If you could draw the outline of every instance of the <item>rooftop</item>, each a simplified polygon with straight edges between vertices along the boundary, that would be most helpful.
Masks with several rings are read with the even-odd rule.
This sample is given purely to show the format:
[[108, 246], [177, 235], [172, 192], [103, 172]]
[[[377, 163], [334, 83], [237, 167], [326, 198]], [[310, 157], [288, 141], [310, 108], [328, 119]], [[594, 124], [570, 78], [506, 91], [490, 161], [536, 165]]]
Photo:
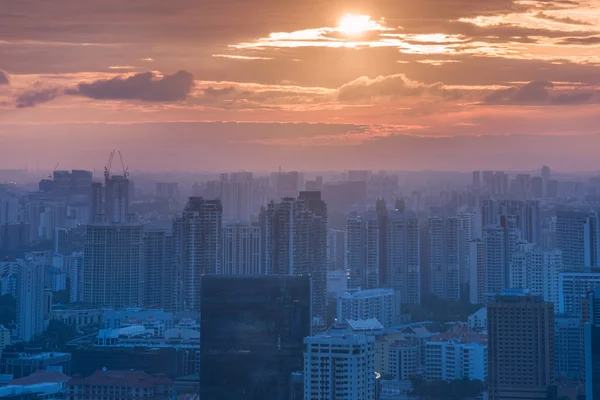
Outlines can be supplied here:
[[377, 297], [389, 295], [393, 296], [395, 292], [391, 289], [371, 289], [367, 290], [363, 290], [352, 293], [348, 292], [345, 293], [340, 296], [341, 298], [354, 299], [361, 299]]
[[159, 384], [172, 384], [174, 381], [163, 375], [152, 376], [141, 371], [96, 371], [95, 373], [86, 378], [78, 377], [74, 377], [66, 383], [69, 386], [75, 385], [98, 386], [123, 386], [139, 388], [149, 388]]
[[352, 320], [348, 319], [346, 321], [350, 327], [353, 331], [370, 330], [383, 330], [383, 326], [375, 317], [370, 319], [360, 320]]
[[28, 376], [10, 381], [7, 385], [16, 386], [26, 386], [39, 384], [44, 383], [60, 383], [68, 381], [70, 377], [58, 371], [53, 371], [39, 370]]

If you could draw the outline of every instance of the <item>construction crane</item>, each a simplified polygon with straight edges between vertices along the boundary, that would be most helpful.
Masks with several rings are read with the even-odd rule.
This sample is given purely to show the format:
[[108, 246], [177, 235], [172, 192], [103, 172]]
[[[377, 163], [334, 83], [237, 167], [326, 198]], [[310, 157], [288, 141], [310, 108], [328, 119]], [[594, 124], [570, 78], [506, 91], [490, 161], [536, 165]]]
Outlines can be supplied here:
[[120, 159], [122, 167], [123, 173], [124, 180], [125, 179], [127, 179], [128, 175], [128, 167], [126, 167], [123, 161], [123, 159], [120, 149], [118, 152]]
[[51, 179], [53, 178], [53, 174], [57, 169], [59, 165], [59, 162], [57, 162], [51, 173], [48, 176], [48, 178]]
[[104, 175], [107, 180], [110, 178], [111, 169], [113, 160], [115, 154], [115, 150], [114, 150], [110, 153], [109, 157], [108, 162], [104, 169]]

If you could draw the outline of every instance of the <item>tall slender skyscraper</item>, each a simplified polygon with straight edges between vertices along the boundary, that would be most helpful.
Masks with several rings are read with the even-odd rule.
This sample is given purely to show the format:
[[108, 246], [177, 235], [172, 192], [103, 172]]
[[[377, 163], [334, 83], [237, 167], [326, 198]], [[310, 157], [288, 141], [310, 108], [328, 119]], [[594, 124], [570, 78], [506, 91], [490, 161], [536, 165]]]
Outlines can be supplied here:
[[553, 305], [544, 301], [539, 297], [530, 295], [524, 290], [507, 290], [494, 301], [488, 304], [487, 324], [488, 334], [488, 361], [489, 395], [490, 400], [546, 399], [549, 387], [554, 384], [554, 365], [555, 351], [554, 314]]
[[173, 237], [171, 229], [165, 229], [150, 227], [144, 229], [144, 305], [148, 307], [156, 307], [161, 308], [167, 311], [175, 311], [176, 307], [176, 268], [174, 256], [174, 248]]
[[212, 274], [221, 273], [222, 247], [222, 206], [220, 200], [207, 200], [201, 197], [190, 197], [188, 202], [182, 214], [175, 219], [173, 226], [175, 263], [176, 261], [178, 309], [185, 310], [200, 310], [201, 281], [200, 277], [204, 274]]
[[117, 224], [102, 223], [98, 222], [87, 226], [84, 248], [84, 302], [91, 304], [116, 308], [131, 307], [143, 305], [144, 284], [143, 263], [144, 252], [143, 247], [143, 227], [135, 221], [134, 217], [129, 217], [128, 222]]
[[289, 394], [291, 373], [303, 370], [303, 339], [311, 334], [311, 310], [310, 297], [311, 285], [309, 277], [244, 275], [204, 275], [202, 279], [201, 303], [200, 394], [202, 399], [237, 400], [274, 400], [287, 399]]
[[380, 253], [381, 246], [380, 227], [379, 223], [380, 219], [379, 215], [371, 211], [362, 214], [354, 213], [347, 218], [346, 239], [347, 237], [347, 268], [350, 274], [349, 285], [349, 289], [360, 289], [364, 290], [377, 288], [380, 284], [379, 276], [381, 259], [386, 256]]
[[131, 200], [131, 182], [127, 173], [123, 175], [105, 175], [105, 192], [104, 211], [110, 223], [126, 223], [127, 217], [129, 213], [129, 208]]
[[[378, 217], [379, 237], [379, 286], [389, 286], [388, 267], [387, 233], [388, 225], [388, 210], [385, 202], [382, 198], [376, 201], [376, 212]], [[398, 200], [395, 209], [402, 206], [402, 213], [404, 210], [404, 204], [403, 200]]]
[[428, 220], [428, 249], [429, 253], [428, 262], [429, 292], [434, 294], [441, 298], [445, 299], [458, 300], [460, 297], [460, 264], [461, 242], [459, 239], [459, 225], [457, 217], [430, 217]]
[[44, 259], [28, 258], [29, 259], [19, 261], [19, 267], [17, 289], [17, 309], [18, 337], [24, 341], [29, 341], [44, 331], [44, 313], [45, 295], [44, 284], [45, 264]]
[[282, 199], [280, 203], [271, 202], [262, 210], [260, 215], [263, 250], [263, 267], [266, 274], [293, 275], [310, 275], [312, 279], [312, 288], [313, 308], [312, 312], [315, 329], [323, 329], [326, 323], [327, 307], [327, 207], [325, 202], [321, 199], [320, 192], [301, 192], [298, 198], [287, 197]]
[[408, 211], [401, 212], [393, 210], [389, 212], [387, 245], [388, 249], [388, 276], [390, 280], [391, 286], [396, 292], [396, 300], [404, 304], [420, 304], [420, 297], [421, 293], [420, 282], [420, 240], [419, 221], [414, 212]]

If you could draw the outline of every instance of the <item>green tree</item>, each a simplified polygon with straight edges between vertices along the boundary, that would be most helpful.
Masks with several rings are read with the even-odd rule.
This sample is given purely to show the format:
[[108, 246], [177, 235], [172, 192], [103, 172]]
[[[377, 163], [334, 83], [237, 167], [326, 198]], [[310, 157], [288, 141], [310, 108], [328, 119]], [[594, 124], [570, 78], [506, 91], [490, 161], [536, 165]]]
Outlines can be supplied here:
[[61, 321], [55, 320], [51, 320], [46, 330], [40, 335], [34, 341], [40, 344], [44, 348], [49, 349], [54, 348], [63, 349], [69, 341], [76, 337], [77, 332], [75, 327], [64, 323]]

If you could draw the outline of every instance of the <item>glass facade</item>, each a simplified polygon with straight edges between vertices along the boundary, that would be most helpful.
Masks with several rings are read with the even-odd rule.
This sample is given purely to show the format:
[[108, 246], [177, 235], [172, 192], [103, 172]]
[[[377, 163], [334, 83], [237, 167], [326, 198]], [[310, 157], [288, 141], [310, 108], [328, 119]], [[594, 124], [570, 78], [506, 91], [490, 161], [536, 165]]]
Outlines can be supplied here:
[[311, 335], [311, 282], [308, 276], [204, 275], [202, 279], [201, 310], [201, 345], [200, 390], [202, 399], [241, 400], [284, 400], [289, 397], [291, 373], [303, 370], [303, 338]]

